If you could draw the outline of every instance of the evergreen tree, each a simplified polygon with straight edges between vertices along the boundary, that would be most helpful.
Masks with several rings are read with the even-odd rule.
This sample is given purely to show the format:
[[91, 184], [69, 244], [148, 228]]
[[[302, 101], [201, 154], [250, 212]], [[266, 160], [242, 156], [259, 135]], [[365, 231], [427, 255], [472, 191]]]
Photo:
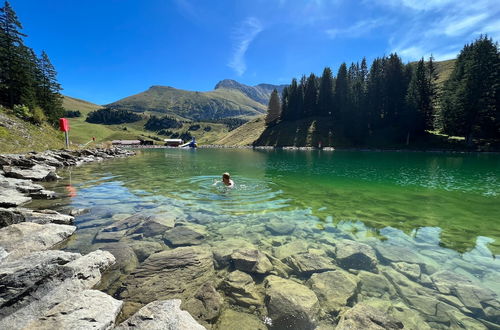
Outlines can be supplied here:
[[268, 111], [265, 120], [266, 125], [276, 122], [276, 120], [280, 117], [281, 111], [281, 106], [278, 92], [275, 88], [271, 94], [270, 99], [268, 106]]
[[500, 56], [497, 44], [486, 36], [482, 36], [473, 43], [464, 47], [458, 56], [455, 67], [449, 79], [445, 84], [443, 91], [441, 117], [444, 132], [451, 135], [465, 136], [467, 144], [471, 145], [474, 138], [500, 138], [499, 94], [500, 90]]
[[312, 116], [317, 113], [318, 99], [318, 81], [315, 75], [312, 72], [306, 81], [305, 86], [303, 108], [303, 116], [308, 117]]
[[406, 132], [406, 143], [409, 144], [410, 138], [411, 135], [416, 134], [423, 133], [427, 127], [426, 126], [426, 119], [431, 110], [430, 103], [431, 102], [429, 89], [430, 85], [428, 81], [424, 59], [422, 58], [417, 64], [415, 69], [413, 71], [406, 97], [406, 101], [407, 105], [402, 119]]
[[342, 118], [349, 110], [348, 98], [349, 86], [347, 74], [347, 68], [345, 63], [342, 63], [339, 68], [336, 80], [334, 92], [334, 105], [335, 103], [333, 118], [334, 116], [334, 120], [338, 125], [342, 120]]
[[289, 100], [289, 87], [287, 86], [285, 86], [282, 92], [281, 106], [280, 119], [280, 120], [284, 120], [288, 118], [289, 116], [289, 106], [288, 108]]
[[298, 83], [296, 79], [294, 78], [291, 83], [288, 89], [288, 95], [287, 112], [283, 113], [284, 117], [284, 120], [292, 121], [297, 119], [300, 117], [300, 113], [302, 106], [303, 99], [302, 94], [302, 87]]
[[43, 50], [38, 63], [41, 74], [41, 79], [38, 91], [38, 96], [39, 104], [44, 110], [50, 121], [55, 123], [58, 119], [64, 115], [64, 110], [62, 106], [62, 97], [60, 93], [61, 87], [56, 78], [57, 73], [48, 56]]
[[323, 71], [323, 73], [320, 79], [318, 98], [318, 114], [324, 116], [331, 115], [333, 111], [333, 107], [334, 99], [333, 101], [334, 86], [334, 82], [331, 69], [327, 66]]

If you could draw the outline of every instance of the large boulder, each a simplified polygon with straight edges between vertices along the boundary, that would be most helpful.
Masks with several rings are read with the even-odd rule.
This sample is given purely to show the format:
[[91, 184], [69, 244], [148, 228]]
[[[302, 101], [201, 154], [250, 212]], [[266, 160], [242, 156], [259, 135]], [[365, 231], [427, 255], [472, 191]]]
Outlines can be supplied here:
[[283, 221], [274, 219], [265, 224], [266, 229], [270, 231], [273, 235], [288, 235], [292, 233], [295, 229], [296, 228], [296, 224], [288, 221]]
[[265, 278], [266, 294], [266, 303], [269, 317], [272, 321], [273, 329], [314, 329], [317, 315], [319, 310], [319, 303], [315, 293], [305, 286], [291, 280], [285, 279], [272, 275]]
[[77, 228], [73, 226], [54, 224], [48, 224], [42, 225], [29, 222], [25, 222], [21, 223], [15, 224], [0, 229], [0, 246], [10, 253], [15, 250], [19, 254], [24, 254], [35, 251], [48, 249], [52, 247], [56, 244], [64, 240], [72, 234]]
[[194, 296], [201, 286], [212, 279], [214, 275], [214, 270], [212, 256], [212, 252], [204, 246], [198, 246], [194, 247], [181, 247], [152, 254], [129, 275], [124, 282], [124, 289], [120, 294], [121, 298], [134, 302], [145, 304], [157, 299], [168, 299], [177, 298], [186, 300]]
[[270, 273], [273, 269], [273, 267], [266, 255], [258, 250], [252, 249], [239, 249], [231, 254], [231, 259], [236, 269], [249, 273], [262, 274], [266, 274]]
[[230, 265], [231, 257], [232, 253], [236, 250], [241, 249], [251, 249], [255, 250], [256, 246], [248, 241], [243, 239], [235, 238], [231, 238], [221, 241], [214, 241], [210, 242], [212, 245], [213, 254], [215, 266], [219, 269], [227, 267]]
[[0, 208], [0, 228], [8, 226], [12, 224], [14, 224], [19, 223], [24, 221], [24, 216], [18, 211], [14, 209]]
[[282, 245], [278, 247], [274, 248], [274, 256], [279, 259], [282, 260], [288, 256], [303, 252], [308, 252], [309, 247], [310, 243], [308, 241], [304, 240], [294, 240], [290, 242]]
[[73, 216], [62, 214], [56, 211], [52, 210], [38, 210], [36, 211], [25, 208], [18, 208], [18, 210], [24, 217], [26, 222], [32, 222], [40, 224], [52, 223], [59, 224], [64, 224], [69, 225], [73, 224], [74, 218]]
[[217, 324], [217, 329], [227, 329], [250, 330], [267, 330], [268, 328], [258, 317], [254, 315], [241, 312], [230, 309], [225, 309], [219, 318]]
[[322, 307], [327, 313], [336, 315], [355, 297], [359, 281], [356, 276], [337, 268], [336, 270], [313, 274], [307, 283], [320, 301]]
[[161, 235], [166, 231], [174, 227], [176, 220], [175, 215], [167, 212], [157, 214], [147, 213], [144, 212], [136, 214], [116, 222], [102, 230], [104, 232], [124, 232], [128, 236], [136, 234], [140, 234], [146, 237]]
[[377, 263], [377, 259], [374, 251], [372, 247], [366, 244], [353, 241], [349, 240], [342, 240], [336, 244], [336, 261], [342, 268], [347, 269], [355, 269], [372, 271], [376, 270]]
[[417, 254], [414, 250], [409, 247], [397, 245], [383, 244], [381, 243], [376, 245], [376, 249], [382, 260], [389, 262], [404, 262], [414, 264], [424, 263], [422, 257]]
[[181, 300], [177, 299], [170, 300], [162, 300], [152, 302], [143, 307], [131, 317], [115, 328], [117, 330], [137, 329], [158, 330], [170, 329], [174, 330], [205, 330], [205, 327], [201, 326], [189, 313], [180, 309]]
[[53, 181], [59, 178], [55, 172], [56, 168], [52, 166], [36, 164], [29, 168], [22, 168], [14, 166], [4, 166], [3, 169], [5, 173], [5, 176], [10, 177], [22, 179], [28, 179], [36, 181]]
[[336, 268], [331, 259], [324, 254], [314, 253], [301, 253], [290, 256], [284, 259], [285, 263], [293, 269], [295, 273], [300, 275], [305, 276], [315, 273], [322, 272], [330, 270], [334, 270]]
[[[17, 329], [21, 328], [45, 315], [48, 315], [48, 311], [63, 301], [69, 300], [80, 291], [93, 288], [101, 280], [101, 271], [110, 266], [114, 261], [114, 257], [108, 252], [99, 250], [76, 258], [74, 254], [59, 255], [54, 253], [51, 257], [39, 258], [46, 261], [42, 263], [36, 261], [36, 255], [30, 259], [26, 256], [19, 259], [9, 256], [3, 262], [0, 267], [7, 267], [6, 273], [16, 273], [16, 275], [10, 275], [10, 279], [22, 278], [22, 272], [28, 272], [22, 285], [24, 289], [16, 289], [19, 295], [11, 300], [0, 309], [0, 315], [4, 316], [0, 321], [0, 329]], [[43, 269], [44, 265], [50, 266], [53, 271], [49, 274]], [[20, 268], [19, 260], [23, 261]]]
[[230, 273], [223, 283], [223, 287], [226, 294], [229, 298], [235, 305], [239, 305], [244, 307], [255, 306], [259, 306], [263, 305], [263, 295], [259, 291], [256, 286], [252, 277], [246, 273], [237, 270]]
[[123, 302], [116, 299], [100, 291], [94, 290], [84, 290], [69, 297], [56, 305], [35, 321], [28, 324], [24, 329], [29, 330], [75, 329], [100, 329], [104, 330], [113, 327], [115, 319], [121, 309]]
[[194, 295], [194, 296], [187, 300], [182, 306], [185, 309], [194, 317], [198, 320], [209, 322], [216, 320], [220, 314], [222, 306], [224, 301], [222, 296], [218, 293], [211, 283], [207, 282], [202, 285]]
[[38, 184], [33, 183], [31, 180], [20, 179], [5, 177], [0, 175], [0, 187], [7, 189], [14, 189], [20, 191], [18, 192], [27, 193], [34, 193], [40, 191], [44, 189], [44, 187]]
[[364, 329], [365, 330], [379, 330], [402, 329], [404, 328], [403, 323], [391, 316], [373, 307], [363, 303], [358, 303], [352, 308], [343, 313], [336, 328], [338, 330]]

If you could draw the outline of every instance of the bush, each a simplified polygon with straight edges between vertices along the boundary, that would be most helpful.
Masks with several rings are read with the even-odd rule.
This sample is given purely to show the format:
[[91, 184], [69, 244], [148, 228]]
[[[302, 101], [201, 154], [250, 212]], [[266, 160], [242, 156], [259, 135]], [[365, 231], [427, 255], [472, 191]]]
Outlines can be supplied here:
[[41, 108], [37, 106], [33, 108], [32, 113], [32, 117], [31, 119], [34, 124], [39, 125], [40, 125], [47, 120], [47, 118], [42, 108]]
[[206, 128], [205, 126], [203, 130], [206, 132], [208, 132], [212, 130], [212, 127], [210, 126], [206, 126]]
[[201, 127], [200, 125], [196, 124], [195, 125], [191, 125], [188, 129], [188, 131], [196, 131], [200, 129]]
[[81, 112], [77, 110], [73, 111], [71, 110], [67, 110], [69, 111], [66, 111], [64, 116], [67, 118], [72, 118], [81, 117]]
[[163, 129], [157, 132], [158, 135], [170, 136], [174, 133], [172, 131]]
[[116, 124], [130, 123], [138, 121], [142, 119], [141, 116], [130, 111], [122, 110], [117, 110], [109, 108], [106, 108], [94, 111], [89, 113], [86, 119], [87, 122], [92, 123], [109, 125]]
[[15, 115], [19, 118], [24, 119], [30, 119], [32, 116], [31, 112], [28, 106], [24, 105], [14, 105], [13, 107], [13, 111]]

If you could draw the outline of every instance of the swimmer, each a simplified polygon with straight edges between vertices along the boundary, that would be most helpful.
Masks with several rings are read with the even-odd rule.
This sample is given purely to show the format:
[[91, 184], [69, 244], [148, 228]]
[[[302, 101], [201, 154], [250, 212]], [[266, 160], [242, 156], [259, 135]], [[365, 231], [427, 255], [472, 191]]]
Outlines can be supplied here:
[[227, 188], [233, 188], [234, 186], [234, 181], [230, 178], [230, 174], [226, 172], [222, 174], [222, 181], [215, 181], [213, 185], [215, 186], [216, 185], [219, 183], [223, 183]]

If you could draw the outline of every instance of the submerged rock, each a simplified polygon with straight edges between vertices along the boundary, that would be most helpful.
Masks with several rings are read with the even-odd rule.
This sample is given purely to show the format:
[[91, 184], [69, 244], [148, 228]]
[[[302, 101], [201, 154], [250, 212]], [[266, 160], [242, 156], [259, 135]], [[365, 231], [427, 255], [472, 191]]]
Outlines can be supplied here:
[[234, 251], [240, 249], [256, 249], [256, 246], [249, 242], [245, 240], [236, 238], [232, 238], [222, 241], [211, 242], [213, 249], [213, 253], [215, 265], [217, 269], [225, 268], [229, 266], [231, 260], [231, 256]]
[[217, 325], [217, 329], [235, 329], [235, 327], [239, 330], [267, 330], [268, 328], [258, 317], [254, 315], [241, 312], [230, 309], [225, 309], [218, 320]]
[[305, 240], [293, 240], [292, 242], [284, 244], [278, 247], [274, 248], [274, 253], [275, 257], [281, 260], [282, 260], [287, 257], [298, 253], [304, 252], [308, 252], [308, 250], [310, 243]]
[[176, 299], [164, 300], [152, 302], [143, 307], [131, 317], [115, 328], [116, 330], [139, 329], [145, 329], [158, 330], [162, 329], [183, 330], [205, 330], [205, 328], [195, 321], [189, 313], [180, 309], [181, 301], [182, 300]]
[[342, 268], [347, 269], [356, 269], [363, 270], [372, 271], [376, 270], [377, 263], [377, 259], [374, 251], [372, 247], [366, 244], [348, 240], [342, 240], [336, 244], [336, 261]]
[[173, 247], [182, 246], [197, 245], [202, 244], [205, 238], [205, 234], [201, 231], [191, 227], [192, 226], [177, 226], [172, 229], [165, 232], [163, 238], [166, 244]]
[[154, 214], [146, 213], [139, 213], [121, 220], [120, 220], [105, 228], [99, 233], [101, 237], [108, 237], [113, 234], [107, 234], [105, 233], [116, 232], [123, 233], [123, 236], [130, 236], [136, 234], [140, 234], [146, 237], [151, 237], [161, 235], [166, 231], [174, 227], [176, 219], [175, 216], [169, 213]]
[[327, 313], [336, 315], [351, 301], [356, 294], [359, 280], [353, 275], [341, 269], [335, 269], [337, 270], [313, 274], [307, 283], [318, 298], [320, 300], [321, 306]]
[[224, 302], [222, 297], [215, 289], [211, 283], [207, 282], [198, 289], [194, 296], [189, 299], [183, 304], [183, 308], [190, 312], [190, 314], [198, 320], [209, 321], [215, 321], [220, 314], [223, 303]]
[[85, 290], [75, 294], [59, 303], [45, 313], [35, 321], [27, 325], [24, 329], [42, 330], [63, 329], [108, 329], [113, 327], [115, 319], [121, 309], [123, 302], [115, 299], [108, 295], [100, 291], [94, 290]]
[[294, 223], [284, 221], [272, 220], [265, 224], [266, 229], [268, 229], [272, 234], [277, 235], [288, 235], [292, 233], [295, 230], [296, 224]]
[[395, 329], [402, 329], [404, 326], [402, 322], [379, 310], [373, 307], [363, 303], [358, 303], [352, 308], [343, 313], [336, 328], [337, 330], [358, 329], [374, 330]]
[[300, 275], [305, 276], [309, 275], [313, 273], [317, 273], [335, 269], [336, 268], [331, 259], [324, 254], [312, 253], [301, 253], [289, 256], [284, 260], [286, 264], [292, 268], [296, 273]]
[[273, 267], [266, 255], [258, 250], [250, 249], [239, 249], [231, 254], [231, 259], [236, 269], [249, 273], [264, 274], [270, 273], [273, 269]]
[[148, 258], [150, 255], [161, 251], [167, 248], [166, 246], [161, 244], [161, 243], [150, 241], [138, 240], [140, 241], [134, 241], [126, 243], [132, 248], [136, 255], [139, 262], [141, 262]]
[[413, 280], [416, 280], [420, 278], [421, 272], [420, 266], [417, 264], [411, 264], [404, 262], [396, 262], [391, 264], [393, 268]]
[[124, 290], [120, 293], [120, 297], [135, 302], [144, 303], [148, 303], [154, 300], [161, 299], [181, 298], [186, 300], [192, 297], [198, 291], [199, 287], [211, 279], [214, 275], [214, 270], [212, 256], [212, 252], [204, 246], [197, 246], [195, 247], [180, 247], [175, 249], [159, 252], [151, 255], [134, 271], [128, 276], [124, 283]]
[[257, 288], [252, 277], [246, 273], [237, 270], [230, 273], [223, 283], [223, 287], [226, 294], [234, 304], [239, 305], [244, 307], [255, 306], [259, 306], [263, 305], [263, 297]]
[[379, 244], [375, 247], [381, 258], [389, 262], [404, 262], [408, 263], [415, 264], [423, 263], [423, 259], [418, 255], [413, 250], [408, 247], [385, 244]]
[[9, 252], [15, 251], [20, 255], [35, 251], [48, 249], [70, 236], [77, 228], [73, 226], [54, 224], [48, 224], [42, 225], [29, 222], [25, 222], [21, 223], [15, 224], [0, 229], [0, 246]]
[[291, 280], [285, 279], [272, 275], [265, 278], [266, 294], [266, 303], [268, 311], [268, 315], [272, 321], [273, 328], [280, 329], [314, 329], [316, 316], [319, 311], [319, 303], [315, 293], [305, 286]]
[[360, 271], [358, 275], [360, 282], [360, 292], [363, 296], [368, 297], [382, 298], [391, 299], [397, 296], [396, 288], [392, 285], [384, 275], [380, 274], [376, 274], [366, 271]]

